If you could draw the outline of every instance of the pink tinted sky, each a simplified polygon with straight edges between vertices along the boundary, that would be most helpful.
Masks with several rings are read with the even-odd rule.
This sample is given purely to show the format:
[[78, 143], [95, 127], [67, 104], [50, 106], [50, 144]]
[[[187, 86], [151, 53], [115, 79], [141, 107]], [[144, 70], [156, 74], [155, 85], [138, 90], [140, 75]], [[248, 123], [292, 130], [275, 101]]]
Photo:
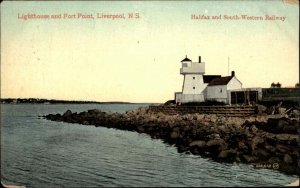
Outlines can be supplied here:
[[[174, 92], [180, 90], [184, 78], [179, 74], [180, 62], [187, 54], [190, 59], [196, 61], [200, 55], [206, 64], [206, 74], [220, 74], [226, 76], [228, 72], [228, 57], [230, 57], [230, 71], [235, 70], [237, 78], [242, 81], [244, 87], [269, 87], [272, 82], [281, 82], [283, 87], [295, 86], [299, 79], [299, 6], [279, 1], [199, 1], [184, 1], [180, 2], [170, 1], [141, 1], [127, 2], [97, 1], [87, 2], [81, 1], [49, 2], [45, 1], [31, 2], [25, 1], [17, 2], [1, 2], [1, 98], [18, 97], [25, 98], [29, 97], [55, 99], [109, 101], [154, 102], [164, 102], [174, 97]], [[36, 19], [28, 20], [18, 19], [18, 15], [29, 14], [75, 14], [79, 13], [88, 14], [118, 14], [139, 13], [142, 18], [133, 20], [125, 19], [110, 20], [96, 19], [87, 20], [79, 19], [58, 19], [42, 20]], [[239, 15], [257, 16], [274, 15], [280, 17], [285, 17], [285, 21], [247, 20], [191, 20], [191, 14], [211, 16], [225, 15], [232, 16]]]

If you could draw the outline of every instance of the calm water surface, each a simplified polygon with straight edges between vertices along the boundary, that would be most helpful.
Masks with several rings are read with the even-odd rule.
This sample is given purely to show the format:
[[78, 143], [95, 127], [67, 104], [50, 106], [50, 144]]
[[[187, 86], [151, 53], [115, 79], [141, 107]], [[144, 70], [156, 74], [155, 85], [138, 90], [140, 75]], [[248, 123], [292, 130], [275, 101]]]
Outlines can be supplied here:
[[144, 186], [191, 186], [195, 187], [204, 186], [281, 186], [297, 180], [297, 176], [288, 176], [281, 173], [266, 169], [255, 169], [248, 165], [234, 165], [217, 163], [197, 156], [178, 153], [175, 147], [164, 144], [161, 140], [151, 139], [148, 135], [112, 129], [59, 122], [54, 122], [39, 118], [38, 115], [46, 115], [50, 113], [62, 113], [69, 109], [73, 112], [79, 112], [94, 109], [121, 113], [147, 105], [139, 104], [128, 105], [124, 104], [103, 105], [97, 104], [46, 105], [40, 104], [20, 104], [16, 105], [4, 104], [1, 108], [1, 181], [7, 184], [24, 185], [28, 187], [92, 187], [135, 186], [139, 187]]

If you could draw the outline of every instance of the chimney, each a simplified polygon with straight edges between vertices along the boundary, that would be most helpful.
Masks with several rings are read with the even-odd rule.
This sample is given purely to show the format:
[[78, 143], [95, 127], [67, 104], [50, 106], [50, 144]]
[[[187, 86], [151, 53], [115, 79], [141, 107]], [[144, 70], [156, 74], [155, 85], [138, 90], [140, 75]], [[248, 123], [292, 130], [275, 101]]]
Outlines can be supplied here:
[[232, 77], [236, 76], [235, 75], [235, 71], [232, 71], [231, 74]]
[[201, 63], [201, 56], [199, 56], [199, 63]]

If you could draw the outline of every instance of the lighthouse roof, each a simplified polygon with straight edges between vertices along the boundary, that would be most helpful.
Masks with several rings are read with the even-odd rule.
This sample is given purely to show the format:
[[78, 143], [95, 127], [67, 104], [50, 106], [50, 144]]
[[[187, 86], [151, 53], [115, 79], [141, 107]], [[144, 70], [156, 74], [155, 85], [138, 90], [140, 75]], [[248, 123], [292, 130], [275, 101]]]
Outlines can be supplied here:
[[203, 75], [203, 79], [204, 83], [209, 83], [213, 80], [217, 78], [221, 78], [221, 75]]
[[213, 79], [208, 85], [208, 86], [219, 85], [227, 85], [233, 77], [234, 76], [225, 76], [227, 77], [222, 77]]
[[192, 61], [188, 58], [187, 57], [186, 55], [185, 59], [184, 59], [180, 62], [188, 61]]

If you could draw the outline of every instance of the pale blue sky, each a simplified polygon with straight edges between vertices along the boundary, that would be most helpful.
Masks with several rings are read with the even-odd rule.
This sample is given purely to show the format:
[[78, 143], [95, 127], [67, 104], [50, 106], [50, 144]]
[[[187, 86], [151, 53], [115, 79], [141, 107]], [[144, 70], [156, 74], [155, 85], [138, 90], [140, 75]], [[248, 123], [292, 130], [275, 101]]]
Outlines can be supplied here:
[[[227, 60], [230, 56], [230, 71], [235, 70], [237, 78], [243, 83], [243, 87], [269, 87], [272, 82], [281, 82], [283, 86], [294, 86], [299, 79], [299, 55], [298, 51], [299, 39], [299, 7], [279, 1], [199, 1], [183, 1], [179, 2], [171, 1], [164, 2], [160, 1], [114, 2], [110, 1], [92, 2], [79, 1], [53, 2], [32, 2], [22, 1], [1, 3], [1, 97], [31, 97], [82, 100], [146, 102], [164, 102], [169, 99], [173, 99], [175, 91], [180, 91], [183, 80], [183, 76], [179, 74], [180, 62], [186, 55], [196, 62], [200, 54], [206, 63], [206, 74], [216, 74], [227, 75]], [[35, 14], [85, 13], [89, 14], [104, 13], [110, 14], [131, 13], [140, 13], [142, 19], [134, 20], [82, 20], [78, 19], [70, 20], [26, 20], [18, 19], [18, 14], [36, 13]], [[286, 17], [285, 21], [198, 20], [191, 20], [191, 14], [218, 15], [237, 15], [246, 14], [250, 16], [265, 16], [266, 14]]]

